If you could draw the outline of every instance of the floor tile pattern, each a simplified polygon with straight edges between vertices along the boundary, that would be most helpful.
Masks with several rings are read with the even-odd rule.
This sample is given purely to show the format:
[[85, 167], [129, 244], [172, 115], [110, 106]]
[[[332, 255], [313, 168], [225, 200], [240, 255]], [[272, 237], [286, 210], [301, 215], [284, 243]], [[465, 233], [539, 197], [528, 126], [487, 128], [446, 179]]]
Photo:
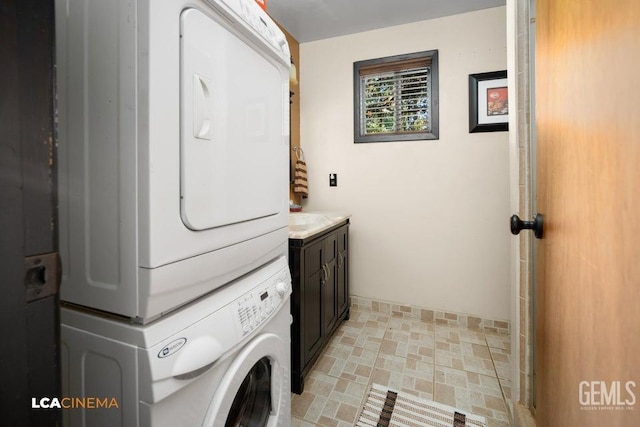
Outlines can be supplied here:
[[511, 397], [510, 365], [510, 340], [508, 335], [494, 333], [403, 317], [397, 315], [352, 308], [350, 319], [339, 327], [306, 380], [304, 393], [300, 395], [292, 394], [292, 426], [297, 427], [322, 426], [332, 427], [353, 426], [371, 383], [376, 383], [459, 408], [487, 418], [488, 427], [509, 426], [508, 405]]

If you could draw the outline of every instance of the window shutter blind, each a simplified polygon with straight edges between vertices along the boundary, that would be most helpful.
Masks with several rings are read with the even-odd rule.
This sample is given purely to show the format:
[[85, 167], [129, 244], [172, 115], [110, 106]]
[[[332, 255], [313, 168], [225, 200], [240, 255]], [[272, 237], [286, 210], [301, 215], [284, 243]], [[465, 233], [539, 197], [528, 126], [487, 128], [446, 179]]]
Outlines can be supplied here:
[[361, 131], [362, 135], [411, 133], [420, 132], [431, 132], [431, 112], [429, 111], [431, 103], [431, 62], [429, 57], [420, 59], [375, 65], [360, 70], [361, 104]]
[[409, 69], [429, 67], [431, 64], [431, 57], [427, 58], [420, 58], [408, 60], [397, 61], [380, 63], [378, 64], [361, 67], [359, 71], [360, 75], [377, 74], [388, 72], [395, 72]]

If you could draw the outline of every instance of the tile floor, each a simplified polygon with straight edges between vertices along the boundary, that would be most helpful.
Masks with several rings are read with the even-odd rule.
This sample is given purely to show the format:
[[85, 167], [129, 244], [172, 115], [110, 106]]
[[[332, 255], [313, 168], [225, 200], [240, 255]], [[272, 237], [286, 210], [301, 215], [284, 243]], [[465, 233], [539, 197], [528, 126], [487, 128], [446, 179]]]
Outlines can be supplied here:
[[373, 382], [417, 395], [486, 417], [490, 427], [509, 426], [509, 418], [506, 405], [510, 398], [510, 340], [508, 335], [483, 333], [462, 327], [454, 327], [352, 308], [350, 318], [339, 327], [305, 381], [305, 392], [301, 395], [292, 394], [292, 426], [353, 426], [363, 403], [369, 384]]

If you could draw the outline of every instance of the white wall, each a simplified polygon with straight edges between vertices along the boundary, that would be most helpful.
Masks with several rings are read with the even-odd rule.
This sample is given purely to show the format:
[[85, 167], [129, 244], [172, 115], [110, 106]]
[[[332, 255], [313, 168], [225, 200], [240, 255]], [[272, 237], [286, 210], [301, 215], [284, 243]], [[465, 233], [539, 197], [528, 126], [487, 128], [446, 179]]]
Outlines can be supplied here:
[[[350, 279], [352, 295], [506, 320], [510, 319], [510, 243], [508, 230], [509, 204], [509, 153], [507, 132], [472, 134], [468, 133], [468, 74], [506, 69], [506, 12], [503, 7], [301, 44], [301, 145], [305, 151], [308, 168], [310, 196], [304, 210], [331, 210], [347, 211], [352, 214]], [[430, 141], [353, 144], [353, 61], [432, 49], [439, 49], [440, 140]], [[338, 173], [338, 187], [328, 187], [328, 175], [333, 172]]]

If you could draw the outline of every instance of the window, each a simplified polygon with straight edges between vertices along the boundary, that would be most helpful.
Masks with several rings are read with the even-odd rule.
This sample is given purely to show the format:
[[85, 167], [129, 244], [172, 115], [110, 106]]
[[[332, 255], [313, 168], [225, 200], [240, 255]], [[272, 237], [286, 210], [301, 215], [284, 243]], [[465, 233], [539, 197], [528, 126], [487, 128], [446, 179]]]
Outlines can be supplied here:
[[356, 62], [354, 64], [354, 134], [355, 142], [375, 142], [438, 139], [438, 50], [421, 52]]

